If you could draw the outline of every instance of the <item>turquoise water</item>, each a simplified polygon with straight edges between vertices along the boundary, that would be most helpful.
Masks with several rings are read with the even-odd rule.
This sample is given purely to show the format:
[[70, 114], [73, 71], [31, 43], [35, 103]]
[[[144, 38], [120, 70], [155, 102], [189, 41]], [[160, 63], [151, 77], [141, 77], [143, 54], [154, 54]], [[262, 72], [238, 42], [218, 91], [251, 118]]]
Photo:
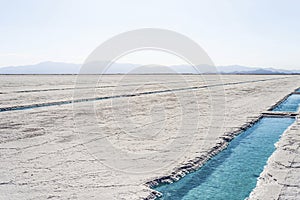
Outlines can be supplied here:
[[227, 148], [215, 156], [210, 160], [201, 168], [195, 172], [189, 174], [177, 182], [171, 184], [167, 184], [154, 188], [156, 190], [163, 194], [162, 200], [205, 200], [209, 199], [214, 200], [242, 200], [249, 196], [250, 193], [256, 185], [257, 179], [262, 171], [268, 159], [275, 149], [274, 143], [278, 141], [281, 134], [294, 122], [295, 118], [280, 118], [264, 117], [251, 127], [249, 128], [231, 141]]
[[278, 111], [293, 112], [297, 112], [298, 110], [298, 108], [300, 104], [300, 94], [293, 94], [291, 95], [284, 101], [272, 110], [274, 111]]

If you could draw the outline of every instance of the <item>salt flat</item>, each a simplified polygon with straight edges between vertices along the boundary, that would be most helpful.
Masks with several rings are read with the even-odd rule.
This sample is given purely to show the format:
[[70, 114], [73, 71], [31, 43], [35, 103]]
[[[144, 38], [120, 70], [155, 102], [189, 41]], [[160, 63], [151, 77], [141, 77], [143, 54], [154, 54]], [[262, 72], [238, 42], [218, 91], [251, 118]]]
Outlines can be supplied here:
[[[174, 172], [183, 173], [178, 168], [193, 160], [208, 157], [211, 150], [218, 150], [225, 147], [230, 133], [237, 131], [244, 125], [259, 117], [262, 113], [300, 86], [300, 76], [259, 75], [205, 75], [201, 76], [189, 75], [178, 77], [170, 75], [133, 75], [125, 77], [121, 75], [106, 75], [96, 84], [97, 77], [91, 76], [75, 86], [77, 76], [67, 75], [28, 75], [24, 76], [0, 76], [0, 107], [9, 110], [0, 113], [0, 146], [1, 150], [0, 185], [0, 199], [141, 199], [149, 197], [153, 191], [144, 184], [161, 177], [170, 175]], [[69, 101], [73, 99], [89, 100], [80, 103], [34, 107], [38, 103]], [[31, 109], [21, 110], [23, 105], [33, 105]], [[173, 173], [173, 179], [181, 175]], [[10, 110], [13, 106], [17, 110]]]

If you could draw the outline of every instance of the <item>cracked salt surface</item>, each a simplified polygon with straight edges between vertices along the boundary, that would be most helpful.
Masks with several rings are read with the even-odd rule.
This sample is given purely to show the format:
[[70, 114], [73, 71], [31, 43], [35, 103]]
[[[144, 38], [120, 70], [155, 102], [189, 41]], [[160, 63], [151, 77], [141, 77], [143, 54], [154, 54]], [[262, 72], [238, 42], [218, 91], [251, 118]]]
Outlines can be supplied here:
[[[225, 92], [226, 97], [225, 101], [226, 105], [225, 122], [218, 120], [210, 127], [208, 114], [210, 109], [209, 88], [205, 88], [193, 91], [200, 101], [201, 114], [199, 118], [200, 124], [196, 130], [190, 130], [189, 126], [184, 127], [183, 136], [174, 135], [174, 126], [168, 123], [165, 128], [163, 138], [153, 138], [153, 143], [140, 146], [138, 142], [129, 138], [114, 125], [114, 119], [105, 115], [113, 108], [109, 101], [94, 101], [95, 107], [101, 111], [97, 113], [100, 125], [105, 125], [104, 134], [108, 135], [112, 141], [118, 141], [119, 147], [134, 151], [139, 151], [143, 149], [148, 152], [154, 152], [159, 151], [155, 144], [163, 144], [173, 139], [181, 139], [195, 133], [194, 143], [189, 148], [189, 153], [183, 157], [178, 158], [175, 165], [150, 173], [133, 175], [116, 171], [103, 165], [105, 158], [101, 160], [91, 156], [75, 130], [72, 104], [6, 112], [0, 112], [0, 183], [0, 199], [66, 199], [70, 198], [82, 199], [137, 199], [154, 198], [153, 191], [144, 183], [169, 175], [192, 160], [201, 158], [204, 162], [211, 151], [220, 147], [227, 142], [229, 134], [239, 130], [244, 125], [249, 123], [289, 93], [293, 92], [300, 84], [299, 76], [235, 75], [223, 75], [222, 79], [224, 83], [249, 81], [246, 83], [216, 87], [216, 91]], [[73, 86], [76, 76], [0, 76], [0, 90], [6, 94], [0, 94], [0, 103], [2, 107], [20, 106], [30, 104], [72, 100], [72, 90], [61, 90], [19, 93], [10, 93], [10, 91], [34, 90], [43, 90], [49, 88], [69, 88]], [[118, 109], [125, 107], [128, 100], [135, 104], [136, 112], [122, 113], [122, 117], [138, 121], [140, 125], [147, 124], [147, 114], [143, 109], [149, 106], [159, 104], [164, 105], [167, 116], [176, 124], [178, 119], [176, 106], [174, 106], [173, 96], [168, 93], [147, 95], [143, 100], [143, 96], [118, 99]], [[292, 166], [297, 166], [299, 156], [295, 153], [298, 140], [293, 139], [299, 136], [299, 128], [295, 127], [294, 131], [284, 135], [286, 143], [282, 149], [293, 148], [287, 156], [276, 156], [274, 160], [286, 165], [292, 162]], [[174, 81], [172, 77], [163, 75], [148, 77], [135, 75], [132, 79], [133, 84], [147, 83], [148, 78], [162, 84]], [[205, 75], [207, 82], [197, 82], [198, 78], [191, 75], [184, 78], [193, 82], [190, 87], [199, 87], [205, 85], [216, 85], [216, 77], [212, 75]], [[292, 181], [295, 174], [292, 169], [288, 171], [288, 175], [281, 179], [274, 172], [268, 172], [283, 184], [297, 185], [296, 180]], [[113, 85], [123, 76], [106, 76], [103, 85]], [[290, 188], [285, 186], [277, 192], [286, 196], [296, 194]], [[98, 96], [111, 96], [109, 88], [100, 88], [96, 90]], [[127, 94], [136, 86], [128, 86], [116, 91], [115, 95]], [[161, 85], [147, 85], [146, 89], [140, 92], [161, 90]], [[166, 84], [171, 88], [183, 88], [184, 84], [180, 83]], [[190, 90], [179, 91], [186, 96], [185, 102], [189, 102]], [[80, 113], [88, 119], [94, 117], [96, 113]], [[84, 120], [82, 124], [91, 134], [93, 131]], [[161, 157], [160, 162], [172, 162], [172, 158]], [[204, 133], [210, 128], [214, 131], [207, 138]], [[131, 134], [138, 134], [141, 129], [134, 129]], [[272, 188], [267, 190], [276, 193], [276, 189]], [[143, 164], [143, 158], [135, 161]], [[84, 102], [79, 104], [84, 107], [88, 102]], [[180, 153], [183, 149], [177, 149], [176, 153]], [[294, 141], [290, 148], [289, 141]], [[265, 81], [252, 82], [264, 79]], [[125, 140], [117, 140], [121, 137]]]

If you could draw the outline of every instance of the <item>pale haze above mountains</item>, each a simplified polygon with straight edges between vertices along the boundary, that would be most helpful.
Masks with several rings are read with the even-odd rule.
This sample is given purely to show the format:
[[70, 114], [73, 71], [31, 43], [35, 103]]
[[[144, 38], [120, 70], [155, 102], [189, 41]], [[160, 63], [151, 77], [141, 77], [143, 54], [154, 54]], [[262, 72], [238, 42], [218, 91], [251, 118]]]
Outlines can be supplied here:
[[[175, 65], [167, 67], [159, 66], [158, 65], [144, 66], [140, 67], [140, 65], [136, 64], [119, 63], [115, 63], [104, 73], [109, 74], [122, 74], [126, 73], [137, 74], [151, 74], [156, 73], [160, 74], [173, 73], [191, 74], [206, 73], [211, 73], [236, 74], [299, 74], [300, 70], [284, 70], [280, 69], [268, 68], [248, 67], [236, 65], [224, 66], [217, 66], [217, 72], [214, 67], [208, 66], [204, 66], [205, 70], [203, 71], [196, 70], [192, 67], [187, 65]], [[49, 62], [44, 62], [33, 65], [15, 66], [4, 67], [0, 68], [0, 74], [78, 74], [81, 68], [81, 64], [77, 64], [58, 62]], [[98, 73], [98, 71], [92, 69], [85, 73], [90, 74]], [[202, 69], [201, 65], [198, 69]]]

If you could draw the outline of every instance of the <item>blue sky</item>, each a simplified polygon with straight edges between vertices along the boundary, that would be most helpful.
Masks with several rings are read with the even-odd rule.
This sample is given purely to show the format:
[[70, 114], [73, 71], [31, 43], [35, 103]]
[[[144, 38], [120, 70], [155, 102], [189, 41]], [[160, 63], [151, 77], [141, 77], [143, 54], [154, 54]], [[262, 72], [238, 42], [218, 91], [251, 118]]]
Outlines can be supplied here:
[[[231, 65], [236, 64], [250, 66], [275, 67], [286, 69], [300, 69], [300, 61], [299, 57], [300, 49], [300, 1], [294, 0], [210, 0], [203, 1], [199, 0], [154, 0], [150, 1], [140, 0], [109, 0], [105, 1], [79, 0], [0, 0], [0, 67], [14, 65], [21, 65], [32, 64], [48, 60], [77, 63], [82, 63], [87, 56], [100, 44], [113, 36], [126, 31], [141, 28], [160, 28], [169, 29], [184, 34], [200, 44], [212, 59], [216, 65]], [[175, 64], [170, 59], [161, 59], [164, 64]], [[138, 55], [138, 59], [131, 62], [141, 63], [144, 57]]]

